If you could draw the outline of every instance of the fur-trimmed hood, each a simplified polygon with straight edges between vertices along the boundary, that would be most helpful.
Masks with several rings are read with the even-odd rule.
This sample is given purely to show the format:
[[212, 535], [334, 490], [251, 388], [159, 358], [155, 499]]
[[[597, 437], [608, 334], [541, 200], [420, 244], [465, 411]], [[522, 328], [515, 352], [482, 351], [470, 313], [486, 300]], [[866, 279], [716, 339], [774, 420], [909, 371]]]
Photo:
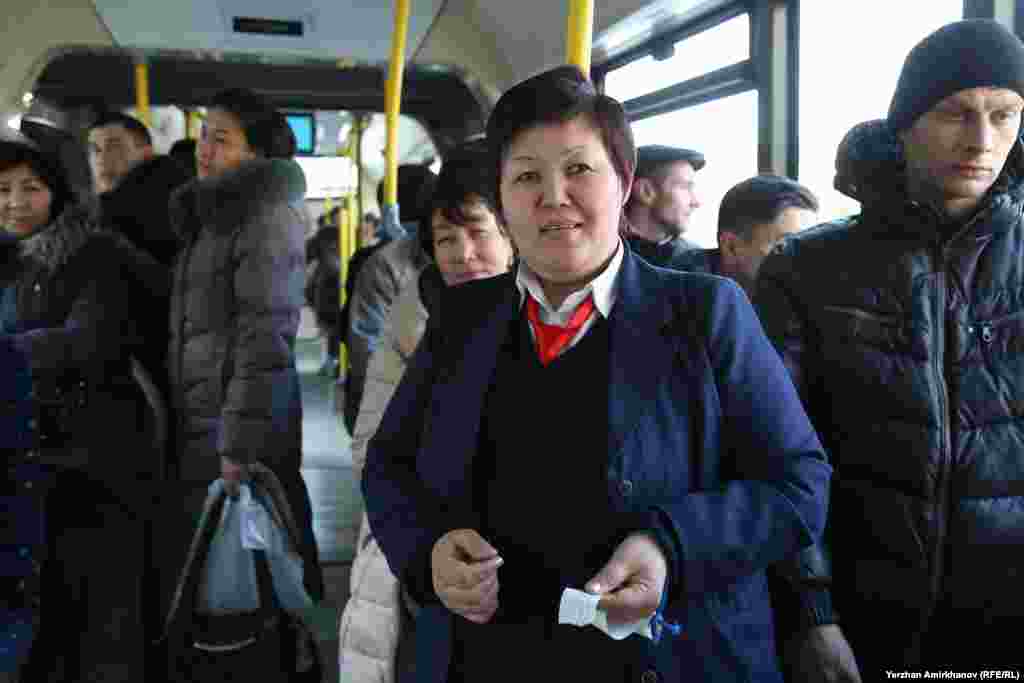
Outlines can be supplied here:
[[172, 196], [170, 204], [171, 224], [180, 236], [187, 236], [203, 225], [222, 232], [230, 232], [253, 217], [264, 204], [281, 202], [294, 203], [303, 201], [306, 190], [306, 180], [301, 168], [294, 160], [276, 159], [259, 159], [245, 163], [235, 170], [213, 178], [195, 179], [177, 190]]
[[[835, 186], [837, 190], [861, 203], [867, 208], [893, 202], [903, 202], [907, 201], [905, 169], [902, 142], [884, 118], [856, 124], [844, 137], [837, 150]], [[1012, 149], [1001, 174], [990, 190], [990, 197], [1008, 193], [1019, 201], [1024, 197], [1024, 148], [1019, 138]]]
[[104, 233], [95, 220], [90, 209], [79, 205], [69, 205], [55, 220], [35, 233], [19, 241], [19, 258], [43, 265], [50, 272], [67, 263], [76, 252], [93, 236]]

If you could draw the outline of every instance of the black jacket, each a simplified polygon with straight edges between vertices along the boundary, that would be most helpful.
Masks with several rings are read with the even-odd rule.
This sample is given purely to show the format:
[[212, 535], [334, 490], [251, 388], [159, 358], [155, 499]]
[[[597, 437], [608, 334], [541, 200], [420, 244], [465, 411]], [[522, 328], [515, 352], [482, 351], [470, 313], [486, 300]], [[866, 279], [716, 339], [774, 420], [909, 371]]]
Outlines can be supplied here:
[[170, 197], [174, 190], [188, 181], [189, 177], [177, 162], [166, 156], [157, 156], [137, 165], [119, 182], [115, 188], [99, 196], [99, 223], [122, 234], [137, 247], [153, 256], [158, 262], [169, 268], [172, 264], [180, 246], [180, 239], [171, 226], [168, 209]]
[[150, 296], [150, 306], [136, 312], [140, 332], [145, 339], [140, 359], [162, 392], [168, 393], [166, 364], [171, 268], [182, 242], [170, 224], [169, 203], [171, 193], [190, 178], [177, 162], [167, 156], [157, 156], [134, 167], [113, 189], [99, 196], [97, 221], [104, 227], [122, 235], [135, 249], [129, 254], [132, 265], [132, 283]]
[[[928, 646], [931, 635], [947, 631], [982, 637], [994, 624], [1024, 614], [1024, 595], [1019, 582], [1024, 572], [1024, 256], [1024, 158], [1018, 141], [1002, 174], [971, 219], [952, 223], [931, 207], [911, 201], [906, 195], [900, 144], [883, 123], [856, 128], [838, 165], [837, 187], [863, 204], [861, 215], [815, 228], [785, 240], [762, 265], [756, 297], [763, 324], [784, 358], [835, 467], [827, 539], [832, 549], [832, 596], [842, 624], [861, 662], [907, 667], [930, 661]], [[866, 680], [879, 673], [862, 667]]]
[[688, 252], [698, 248], [696, 244], [688, 241], [680, 236], [663, 243], [657, 243], [635, 235], [629, 235], [626, 239], [631, 250], [650, 264], [657, 266], [678, 269], [677, 262]]
[[10, 331], [3, 339], [28, 360], [32, 377], [34, 448], [49, 461], [87, 470], [125, 495], [135, 495], [121, 488], [134, 489], [130, 482], [136, 477], [156, 475], [160, 463], [129, 444], [138, 435], [143, 398], [131, 374], [130, 356], [140, 354], [142, 342], [134, 316], [150, 304], [145, 291], [124, 285], [134, 277], [130, 257], [135, 251], [117, 236], [98, 229], [83, 209], [71, 207], [44, 229], [18, 243], [17, 257], [6, 260], [0, 279], [13, 287], [14, 316], [4, 324]]
[[721, 264], [720, 251], [718, 248], [710, 249], [695, 248], [687, 251], [679, 256], [672, 267], [683, 271], [716, 275], [720, 274], [720, 268]]

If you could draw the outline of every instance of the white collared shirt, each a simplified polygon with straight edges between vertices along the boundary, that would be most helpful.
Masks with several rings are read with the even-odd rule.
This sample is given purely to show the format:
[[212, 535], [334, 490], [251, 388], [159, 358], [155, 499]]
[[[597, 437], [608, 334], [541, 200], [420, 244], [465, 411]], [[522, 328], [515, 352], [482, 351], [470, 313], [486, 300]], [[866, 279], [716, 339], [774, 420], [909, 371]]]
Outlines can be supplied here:
[[[616, 286], [623, 259], [624, 250], [620, 238], [616, 251], [604, 271], [582, 289], [569, 295], [559, 308], [555, 309], [548, 301], [542, 287], [538, 276], [521, 260], [517, 269], [516, 284], [520, 294], [520, 307], [525, 303], [527, 291], [538, 302], [540, 319], [544, 323], [566, 326], [577, 308], [587, 297], [592, 295], [597, 312], [607, 320], [617, 297]], [[560, 355], [577, 344], [598, 319], [596, 315], [591, 315], [572, 340], [558, 353]], [[531, 336], [535, 338], [535, 334], [530, 326]]]

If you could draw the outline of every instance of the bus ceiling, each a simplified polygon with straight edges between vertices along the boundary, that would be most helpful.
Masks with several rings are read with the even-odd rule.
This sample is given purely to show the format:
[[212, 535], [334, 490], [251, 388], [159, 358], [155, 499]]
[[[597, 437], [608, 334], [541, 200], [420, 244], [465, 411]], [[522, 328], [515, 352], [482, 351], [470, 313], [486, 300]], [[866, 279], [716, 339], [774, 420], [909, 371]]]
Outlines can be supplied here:
[[[275, 61], [240, 53], [201, 58], [185, 52], [162, 51], [147, 54], [150, 104], [188, 107], [206, 105], [214, 94], [225, 87], [248, 87], [268, 97], [277, 106], [287, 109], [368, 112], [383, 112], [386, 65], [348, 65], [341, 69], [336, 62], [308, 59], [298, 63], [293, 60]], [[100, 49], [66, 49], [49, 61], [32, 90], [36, 99], [63, 109], [82, 107], [130, 107], [135, 106], [134, 53], [116, 48]], [[407, 70], [401, 112], [422, 122], [443, 152], [452, 144], [482, 131], [490, 105], [456, 69], [413, 66]]]
[[[387, 61], [392, 25], [392, 2], [369, 3], [352, 0], [295, 0], [287, 4], [270, 0], [183, 0], [182, 4], [143, 0], [127, 3], [116, 0], [64, 0], [58, 6], [25, 0], [7, 0], [14, 15], [23, 19], [19, 30], [8, 35], [9, 60], [0, 64], [0, 114], [25, 113], [26, 93], [59, 107], [99, 103], [124, 107], [134, 106], [134, 60], [148, 61], [151, 104], [202, 105], [215, 91], [227, 86], [252, 87], [283, 107], [316, 110], [383, 111]], [[412, 0], [406, 54], [408, 63], [401, 111], [425, 124], [443, 154], [450, 144], [480, 132], [497, 94], [518, 80], [565, 59], [566, 0], [533, 3], [527, 13], [518, 4], [499, 0]], [[714, 5], [730, 4], [728, 0], [596, 0], [594, 8], [594, 65], [652, 34]]]

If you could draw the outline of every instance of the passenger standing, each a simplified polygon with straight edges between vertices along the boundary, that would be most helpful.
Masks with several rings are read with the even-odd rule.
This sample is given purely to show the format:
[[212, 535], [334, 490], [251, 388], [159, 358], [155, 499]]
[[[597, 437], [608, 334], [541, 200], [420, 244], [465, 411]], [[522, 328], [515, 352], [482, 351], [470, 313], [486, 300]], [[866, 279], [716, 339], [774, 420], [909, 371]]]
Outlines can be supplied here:
[[[1024, 184], [1024, 152], [1019, 139], [1024, 98], [1024, 43], [994, 21], [970, 20], [946, 25], [920, 42], [906, 58], [886, 120], [858, 126], [847, 135], [837, 162], [836, 187], [863, 204], [860, 215], [813, 229], [788, 240], [762, 264], [756, 298], [766, 328], [786, 362], [836, 468], [826, 540], [831, 550], [831, 599], [865, 680], [881, 680], [885, 671], [958, 670], [1020, 668], [1019, 624], [1024, 607], [1020, 578], [1024, 571], [1024, 451], [1021, 447], [1021, 406], [1024, 390], [1019, 351], [1024, 347]], [[840, 660], [845, 643], [807, 643], [805, 667], [809, 680], [817, 680]]]
[[[408, 283], [392, 308], [380, 342], [370, 361], [364, 395], [353, 437], [352, 454], [357, 476], [361, 476], [365, 463], [367, 447], [400, 380], [408, 362], [424, 333], [428, 312], [421, 290], [431, 290], [506, 273], [514, 260], [514, 252], [506, 230], [497, 220], [492, 165], [482, 142], [472, 142], [455, 149], [444, 162], [428, 212], [417, 233], [422, 247], [435, 265], [428, 266], [421, 276]], [[396, 668], [399, 680], [411, 657], [395, 662], [400, 640], [404, 642], [403, 652], [409, 651], [409, 622], [400, 599], [401, 589], [382, 554], [364, 515], [351, 576], [351, 596], [340, 621], [340, 669], [349, 683], [396, 680]]]
[[292, 160], [296, 141], [285, 119], [262, 98], [251, 91], [237, 89], [220, 92], [211, 103], [197, 150], [198, 178], [181, 188], [172, 199], [172, 221], [185, 243], [174, 270], [170, 322], [169, 362], [172, 394], [177, 419], [174, 448], [177, 474], [183, 492], [177, 507], [167, 506], [171, 528], [165, 548], [168, 553], [164, 599], [177, 579], [206, 490], [206, 484], [222, 476], [232, 488], [247, 477], [247, 464], [257, 461], [273, 470], [288, 494], [305, 546], [299, 550], [305, 562], [307, 589], [315, 601], [323, 595], [308, 494], [302, 476], [301, 396], [294, 349], [303, 299], [305, 215], [302, 203], [307, 186], [301, 168]]
[[[350, 314], [351, 303], [359, 273], [362, 266], [372, 254], [392, 241], [383, 222], [379, 218], [368, 213], [361, 226], [359, 247], [348, 261], [346, 272], [345, 289], [345, 300], [343, 305], [340, 320], [340, 328], [343, 342], [349, 346]], [[383, 182], [378, 187], [378, 197], [382, 198]]]
[[655, 145], [638, 147], [634, 186], [626, 206], [626, 213], [629, 223], [628, 246], [638, 255], [653, 265], [670, 267], [684, 254], [698, 246], [684, 238], [693, 212], [702, 206], [696, 193], [695, 173], [705, 166], [704, 154], [689, 149]]
[[99, 197], [101, 223], [119, 232], [169, 269], [181, 243], [171, 227], [167, 208], [171, 193], [190, 177], [173, 158], [154, 153], [150, 133], [142, 123], [127, 114], [109, 113], [102, 116], [90, 127], [88, 135], [90, 164]]
[[673, 267], [691, 272], [699, 272], [729, 277], [738, 282], [752, 299], [758, 270], [764, 259], [775, 245], [786, 236], [800, 231], [813, 222], [818, 208], [818, 200], [810, 190], [795, 181], [782, 176], [760, 175], [741, 182], [730, 189], [723, 198], [719, 208], [717, 239], [719, 247], [712, 249], [693, 249], [674, 262]]
[[[348, 323], [349, 367], [346, 381], [344, 418], [349, 434], [353, 432], [364, 388], [369, 360], [378, 343], [390, 309], [402, 288], [415, 279], [429, 261], [415, 234], [418, 223], [424, 220], [437, 177], [425, 166], [406, 165], [399, 167], [398, 199], [401, 219], [407, 234], [382, 247], [375, 249], [359, 268], [348, 309]], [[379, 199], [383, 199], [383, 190], [378, 193]]]
[[188, 174], [171, 157], [154, 154], [150, 133], [142, 123], [130, 116], [119, 113], [109, 113], [100, 117], [91, 127], [88, 134], [90, 163], [96, 188], [101, 189], [97, 204], [97, 222], [122, 235], [139, 250], [132, 254], [134, 286], [150, 292], [152, 305], [135, 312], [139, 319], [142, 338], [139, 359], [164, 394], [168, 392], [166, 362], [170, 289], [170, 270], [180, 246], [180, 240], [170, 223], [169, 202], [172, 192], [189, 180]]
[[307, 262], [312, 262], [312, 272], [307, 276], [306, 293], [306, 301], [313, 310], [320, 333], [326, 342], [325, 357], [319, 373], [335, 378], [338, 376], [341, 339], [341, 294], [338, 216], [340, 212], [334, 211], [330, 218], [325, 214], [317, 221], [320, 225], [317, 231], [306, 243]]
[[132, 682], [144, 679], [149, 628], [141, 581], [144, 571], [144, 520], [148, 515], [152, 481], [159, 465], [137, 424], [144, 397], [132, 377], [130, 357], [135, 351], [133, 318], [149, 305], [147, 293], [122, 289], [124, 246], [114, 234], [101, 231], [74, 197], [64, 168], [29, 139], [8, 130], [0, 141], [0, 222], [7, 251], [0, 276], [4, 302], [0, 330], [0, 367], [12, 367], [11, 355], [24, 359], [32, 372], [33, 443], [30, 458], [54, 470], [55, 482], [46, 499], [46, 556], [30, 560], [41, 563], [41, 606], [39, 632], [22, 678], [27, 681], [95, 680]]
[[[726, 280], [654, 268], [628, 250], [619, 238], [636, 156], [629, 124], [620, 103], [597, 93], [576, 67], [561, 67], [520, 83], [501, 96], [488, 122], [488, 139], [498, 171], [498, 208], [521, 258], [516, 273], [447, 288], [370, 445], [363, 484], [370, 525], [392, 568], [419, 603], [417, 674], [433, 680], [545, 679], [558, 680], [779, 681], [764, 568], [816, 541], [824, 523], [830, 468], [785, 370], [738, 286]], [[649, 621], [656, 612], [686, 629], [681, 637], [665, 632], [657, 643], [635, 634], [615, 643], [599, 630], [558, 623], [565, 588], [587, 589], [613, 626]]]

